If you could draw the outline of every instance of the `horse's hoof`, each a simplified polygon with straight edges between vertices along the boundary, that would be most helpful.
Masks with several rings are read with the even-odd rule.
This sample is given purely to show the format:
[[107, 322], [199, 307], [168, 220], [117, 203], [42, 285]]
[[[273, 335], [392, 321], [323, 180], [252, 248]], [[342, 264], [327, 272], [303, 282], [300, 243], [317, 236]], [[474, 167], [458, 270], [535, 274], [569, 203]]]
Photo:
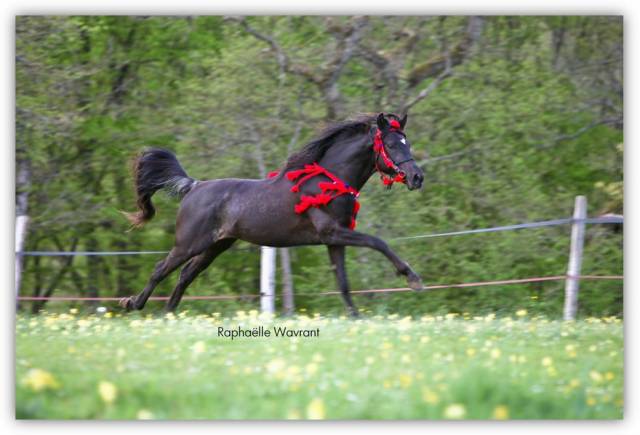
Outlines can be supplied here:
[[131, 311], [133, 308], [133, 304], [132, 297], [124, 297], [120, 299], [118, 303], [121, 307], [128, 311]]
[[408, 284], [411, 289], [415, 291], [420, 291], [424, 290], [424, 285], [420, 277], [416, 275], [408, 278]]

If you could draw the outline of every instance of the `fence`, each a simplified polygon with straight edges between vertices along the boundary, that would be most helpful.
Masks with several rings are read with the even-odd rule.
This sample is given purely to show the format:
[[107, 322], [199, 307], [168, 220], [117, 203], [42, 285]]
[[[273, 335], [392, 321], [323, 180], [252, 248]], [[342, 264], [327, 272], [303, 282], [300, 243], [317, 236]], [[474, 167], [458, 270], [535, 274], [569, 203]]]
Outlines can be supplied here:
[[[564, 320], [573, 320], [576, 316], [578, 305], [579, 284], [581, 280], [621, 280], [625, 277], [618, 275], [581, 275], [581, 269], [585, 229], [586, 224], [623, 224], [623, 217], [618, 215], [603, 216], [589, 219], [586, 214], [587, 206], [586, 197], [578, 196], [575, 200], [573, 217], [487, 228], [438, 233], [396, 238], [392, 241], [405, 241], [419, 239], [527, 229], [571, 224], [571, 244], [566, 275], [556, 275], [552, 276], [478, 282], [434, 285], [425, 287], [425, 290], [453, 288], [479, 287], [495, 285], [507, 285], [547, 281], [565, 281], [565, 297], [563, 313]], [[273, 312], [275, 303], [275, 271], [267, 266], [275, 262], [269, 256], [274, 254], [273, 249], [262, 248], [260, 293], [236, 296], [229, 295], [211, 296], [184, 296], [184, 300], [220, 300], [261, 298], [261, 309], [266, 312]], [[115, 251], [99, 252], [77, 251], [21, 251], [17, 245], [16, 256], [55, 256], [134, 255], [163, 254], [169, 251]], [[17, 300], [22, 301], [116, 301], [120, 298], [110, 297], [83, 297], [65, 296], [31, 297], [17, 295]], [[356, 294], [405, 292], [413, 290], [408, 288], [388, 288], [384, 289], [375, 289], [357, 290], [350, 292]], [[323, 296], [341, 294], [337, 291], [297, 295], [310, 295]], [[167, 300], [169, 297], [151, 297], [150, 300]], [[19, 284], [18, 268], [16, 268], [16, 291]]]

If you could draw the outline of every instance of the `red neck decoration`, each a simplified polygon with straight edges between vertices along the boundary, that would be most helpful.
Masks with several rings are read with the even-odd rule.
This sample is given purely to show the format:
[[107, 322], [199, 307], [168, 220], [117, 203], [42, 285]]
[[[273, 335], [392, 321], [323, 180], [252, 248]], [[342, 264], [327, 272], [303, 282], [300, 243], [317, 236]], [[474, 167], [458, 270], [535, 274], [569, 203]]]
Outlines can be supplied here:
[[[301, 195], [299, 203], [295, 205], [294, 210], [296, 214], [301, 214], [312, 207], [320, 207], [328, 205], [332, 200], [342, 195], [349, 194], [355, 198], [359, 197], [359, 192], [323, 167], [315, 163], [305, 165], [304, 169], [293, 170], [286, 173], [287, 178], [291, 181], [297, 180], [297, 183], [292, 186], [290, 190], [295, 193], [299, 192], [302, 185], [311, 178], [322, 175], [330, 179], [330, 182], [319, 182], [318, 185], [322, 192], [315, 195]], [[355, 199], [349, 228], [353, 230], [356, 226], [356, 218], [360, 207], [359, 200]], [[275, 171], [269, 174], [269, 178], [277, 176], [278, 172]]]
[[[385, 149], [381, 130], [377, 129], [374, 139], [373, 149], [376, 154], [375, 163], [376, 170], [380, 173], [380, 177], [384, 185], [390, 187], [396, 182], [406, 183], [406, 174], [395, 163], [388, 155]], [[378, 165], [378, 161], [380, 156], [386, 166], [395, 172], [395, 176], [391, 176], [383, 172]], [[390, 123], [391, 131], [397, 131], [402, 133], [400, 123], [396, 120], [391, 120]]]

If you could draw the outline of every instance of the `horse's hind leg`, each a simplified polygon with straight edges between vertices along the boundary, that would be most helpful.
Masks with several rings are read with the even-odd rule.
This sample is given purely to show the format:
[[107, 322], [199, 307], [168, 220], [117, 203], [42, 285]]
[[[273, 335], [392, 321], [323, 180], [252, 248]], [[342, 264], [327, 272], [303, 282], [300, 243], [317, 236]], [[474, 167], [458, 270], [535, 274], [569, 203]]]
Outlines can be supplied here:
[[174, 311], [179, 303], [185, 291], [195, 278], [211, 264], [216, 257], [232, 246], [236, 239], [224, 239], [216, 242], [200, 254], [192, 258], [181, 271], [179, 280], [167, 303], [166, 308], [167, 311]]
[[128, 310], [141, 310], [144, 306], [156, 286], [172, 272], [186, 261], [193, 256], [193, 254], [180, 248], [174, 247], [169, 253], [165, 259], [157, 263], [155, 269], [143, 291], [139, 295], [123, 298], [119, 302], [120, 305]]
[[349, 291], [349, 286], [345, 268], [345, 246], [340, 246], [330, 245], [327, 246], [330, 258], [336, 277], [339, 289], [340, 289], [342, 296], [351, 316], [358, 317], [359, 313], [352, 300]]

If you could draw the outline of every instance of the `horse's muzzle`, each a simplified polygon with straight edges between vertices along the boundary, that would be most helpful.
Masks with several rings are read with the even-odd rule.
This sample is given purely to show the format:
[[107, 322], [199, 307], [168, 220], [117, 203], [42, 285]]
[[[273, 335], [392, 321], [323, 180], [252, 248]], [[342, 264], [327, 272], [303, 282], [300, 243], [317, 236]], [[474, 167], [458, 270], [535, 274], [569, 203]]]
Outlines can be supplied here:
[[404, 174], [404, 180], [407, 187], [410, 190], [420, 189], [422, 187], [424, 179], [424, 174], [421, 168], [411, 159], [405, 162], [401, 163], [400, 168], [400, 172]]
[[421, 172], [417, 172], [415, 173], [407, 176], [406, 181], [407, 186], [409, 190], [413, 190], [421, 188], [423, 184], [424, 178], [423, 174]]

